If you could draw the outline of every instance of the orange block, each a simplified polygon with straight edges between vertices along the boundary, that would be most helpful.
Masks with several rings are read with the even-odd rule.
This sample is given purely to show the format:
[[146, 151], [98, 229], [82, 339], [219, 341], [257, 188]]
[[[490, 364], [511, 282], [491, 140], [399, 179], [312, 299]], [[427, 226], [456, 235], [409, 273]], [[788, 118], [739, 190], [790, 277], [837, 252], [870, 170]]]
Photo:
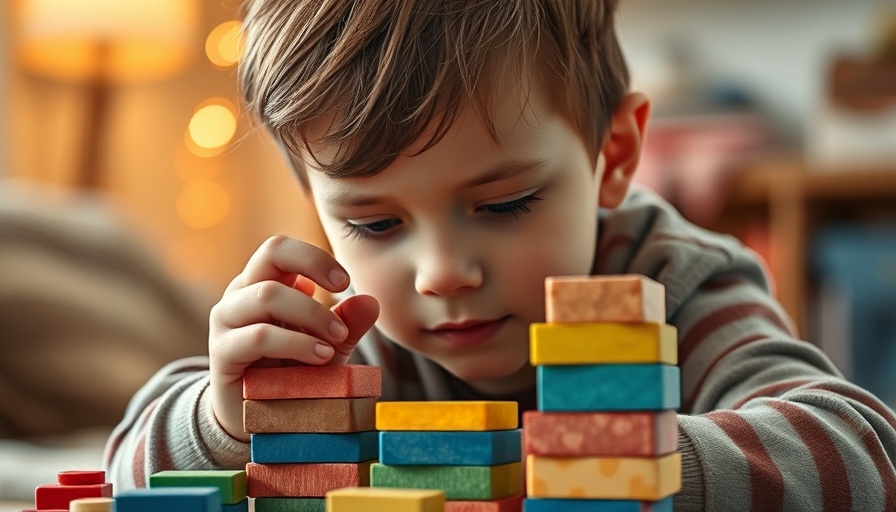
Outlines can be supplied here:
[[678, 430], [677, 413], [673, 410], [658, 412], [598, 412], [552, 413], [536, 411], [526, 411], [523, 416], [523, 439], [525, 452], [529, 454], [562, 457], [603, 456], [654, 456], [674, 452], [678, 447]]
[[524, 495], [519, 495], [496, 500], [486, 500], [482, 501], [476, 500], [449, 500], [445, 502], [445, 512], [521, 512]]
[[272, 399], [335, 398], [379, 397], [381, 393], [381, 370], [378, 366], [362, 365], [342, 365], [338, 366], [297, 366], [262, 368], [250, 368], [245, 371], [243, 382], [243, 390], [244, 398], [257, 400]]
[[371, 461], [359, 463], [286, 464], [268, 464], [246, 463], [247, 481], [247, 495], [251, 497], [325, 497], [327, 492], [348, 487], [368, 487]]
[[264, 400], [244, 400], [244, 430], [249, 433], [343, 433], [376, 430], [375, 413], [378, 397], [365, 398]]
[[665, 289], [663, 285], [644, 276], [638, 275], [616, 275], [612, 276], [557, 276], [547, 277], [545, 281], [546, 293], [546, 322], [639, 322], [662, 323], [666, 322], [665, 307]]

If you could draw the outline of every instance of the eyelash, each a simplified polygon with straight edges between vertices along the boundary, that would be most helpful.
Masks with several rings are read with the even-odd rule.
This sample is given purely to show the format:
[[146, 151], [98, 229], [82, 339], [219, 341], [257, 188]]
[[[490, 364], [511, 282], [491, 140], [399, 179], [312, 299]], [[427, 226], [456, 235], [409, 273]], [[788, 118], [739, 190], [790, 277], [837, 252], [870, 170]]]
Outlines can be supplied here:
[[[510, 215], [515, 220], [519, 219], [519, 214], [529, 213], [532, 211], [530, 205], [542, 199], [534, 195], [529, 195], [514, 200], [501, 203], [491, 204], [483, 206], [490, 214], [500, 218], [497, 220], [509, 220]], [[346, 237], [356, 238], [362, 240], [383, 235], [386, 231], [401, 223], [396, 219], [388, 219], [365, 224], [359, 224], [346, 223], [345, 227], [346, 231]], [[385, 225], [383, 230], [377, 231], [370, 227], [378, 225]]]

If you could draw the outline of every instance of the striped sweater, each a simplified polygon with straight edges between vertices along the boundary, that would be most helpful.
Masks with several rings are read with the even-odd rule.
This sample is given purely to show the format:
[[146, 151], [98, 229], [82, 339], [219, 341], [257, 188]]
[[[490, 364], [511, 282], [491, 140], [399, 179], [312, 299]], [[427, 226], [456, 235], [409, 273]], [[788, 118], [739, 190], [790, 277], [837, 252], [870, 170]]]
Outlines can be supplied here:
[[[648, 190], [635, 189], [618, 209], [601, 212], [596, 274], [643, 274], [666, 286], [667, 321], [678, 328], [683, 401], [679, 413], [679, 447], [683, 457], [683, 488], [675, 499], [675, 510], [896, 511], [896, 414], [874, 396], [844, 379], [826, 356], [811, 343], [797, 339], [791, 320], [772, 297], [762, 264], [734, 238], [708, 232], [686, 222], [673, 208]], [[104, 460], [108, 474], [118, 489], [145, 485], [150, 473], [176, 468], [241, 468], [249, 459], [249, 445], [232, 439], [215, 423], [205, 391], [208, 386], [208, 360], [201, 357], [177, 361], [162, 369], [134, 396], [124, 418], [109, 439]], [[535, 408], [534, 389], [514, 397], [483, 397], [428, 360], [400, 348], [374, 329], [365, 336], [352, 362], [379, 365], [383, 371], [383, 400], [518, 399], [523, 410]]]

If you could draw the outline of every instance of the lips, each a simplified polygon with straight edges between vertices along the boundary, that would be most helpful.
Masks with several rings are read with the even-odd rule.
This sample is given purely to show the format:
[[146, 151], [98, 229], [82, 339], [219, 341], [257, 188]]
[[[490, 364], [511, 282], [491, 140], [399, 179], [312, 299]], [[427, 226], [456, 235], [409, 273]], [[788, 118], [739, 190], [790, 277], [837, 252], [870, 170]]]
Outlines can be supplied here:
[[432, 329], [426, 331], [441, 338], [452, 346], [459, 347], [470, 347], [479, 345], [485, 343], [490, 339], [502, 328], [510, 317], [504, 317], [494, 320], [469, 320], [457, 323], [447, 323], [441, 324]]

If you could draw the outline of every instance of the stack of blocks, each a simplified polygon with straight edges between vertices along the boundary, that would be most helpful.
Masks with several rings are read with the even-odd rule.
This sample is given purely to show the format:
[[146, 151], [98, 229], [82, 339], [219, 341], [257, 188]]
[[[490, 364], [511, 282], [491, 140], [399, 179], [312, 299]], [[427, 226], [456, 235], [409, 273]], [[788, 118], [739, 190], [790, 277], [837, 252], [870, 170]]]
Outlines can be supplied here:
[[381, 392], [381, 373], [379, 367], [362, 365], [336, 366], [294, 366], [248, 369], [244, 376], [244, 430], [250, 434], [251, 462], [246, 465], [248, 495], [254, 498], [255, 512], [324, 512], [326, 493], [336, 489], [369, 485], [370, 465], [377, 458], [378, 442], [375, 422], [376, 404]]
[[371, 466], [371, 487], [428, 489], [444, 491], [446, 512], [507, 512], [520, 510], [522, 500], [521, 431], [518, 427], [518, 406], [516, 402], [480, 401], [448, 401], [444, 402], [382, 402], [377, 405], [376, 427], [380, 432], [379, 462]]
[[[104, 498], [100, 501], [105, 503], [107, 498], [111, 498], [113, 493], [112, 484], [105, 481], [105, 472], [101, 470], [93, 471], [79, 471], [62, 471], [57, 473], [57, 483], [41, 485], [35, 489], [35, 509], [43, 512], [58, 511], [68, 511], [72, 502], [84, 499]], [[80, 502], [79, 508], [89, 506], [86, 502]]]
[[537, 367], [538, 411], [525, 412], [523, 422], [528, 497], [523, 505], [526, 512], [563, 511], [672, 511], [672, 496], [681, 489], [681, 457], [677, 449], [677, 410], [680, 402], [680, 376], [677, 364], [677, 331], [665, 322], [665, 291], [662, 285], [640, 275], [623, 276], [549, 277], [546, 281], [546, 322], [530, 325], [530, 362]]

